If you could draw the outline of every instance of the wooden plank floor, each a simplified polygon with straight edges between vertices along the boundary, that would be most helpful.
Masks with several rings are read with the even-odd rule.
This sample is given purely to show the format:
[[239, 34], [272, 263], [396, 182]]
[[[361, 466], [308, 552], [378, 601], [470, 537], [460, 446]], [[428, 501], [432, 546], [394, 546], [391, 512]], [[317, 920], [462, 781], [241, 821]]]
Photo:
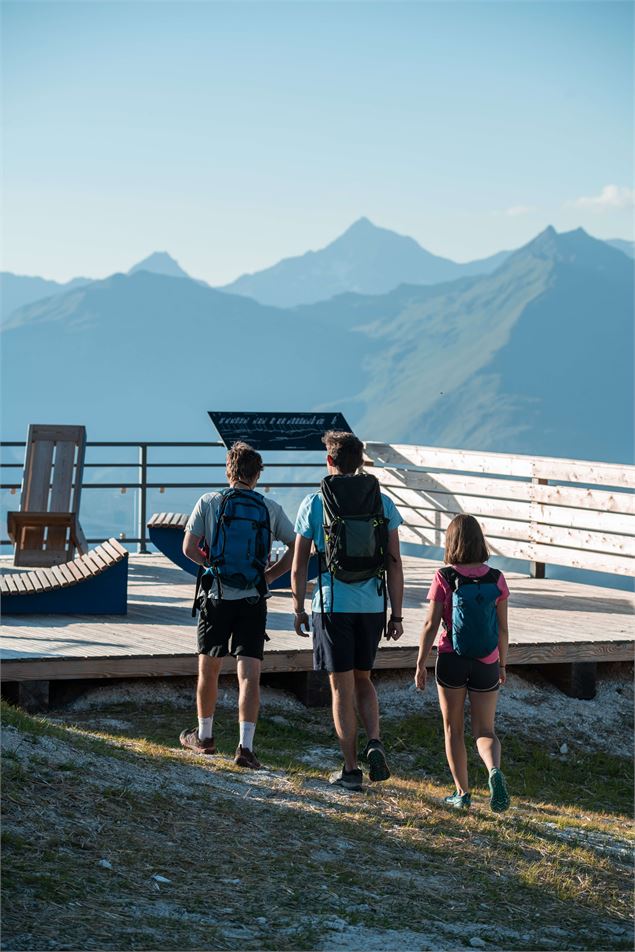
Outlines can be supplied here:
[[[24, 680], [193, 674], [196, 670], [195, 622], [190, 613], [194, 580], [161, 555], [131, 555], [129, 567], [129, 611], [127, 616], [17, 616], [4, 618], [0, 652], [2, 680]], [[510, 664], [561, 662], [580, 660], [632, 660], [634, 652], [633, 599], [630, 593], [563, 581], [530, 579], [525, 576], [507, 574], [512, 594], [510, 601]], [[405, 634], [398, 643], [383, 641], [378, 657], [378, 668], [414, 667], [427, 590], [437, 563], [406, 556], [404, 565], [406, 579]], [[310, 639], [301, 639], [292, 632], [291, 600], [288, 591], [275, 594], [269, 601], [268, 630], [271, 640], [267, 642], [264, 669], [270, 671], [311, 670]], [[0, 561], [3, 571], [15, 571], [7, 559]], [[226, 668], [231, 672], [234, 659], [227, 659]]]

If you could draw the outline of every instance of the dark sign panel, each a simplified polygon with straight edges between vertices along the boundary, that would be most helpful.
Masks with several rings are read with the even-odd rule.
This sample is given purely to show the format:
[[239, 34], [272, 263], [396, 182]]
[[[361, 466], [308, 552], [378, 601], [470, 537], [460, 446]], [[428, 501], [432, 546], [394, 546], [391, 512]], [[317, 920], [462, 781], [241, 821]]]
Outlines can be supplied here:
[[258, 450], [303, 451], [312, 451], [325, 449], [320, 439], [327, 430], [339, 430], [350, 431], [350, 427], [341, 413], [266, 413], [222, 412], [208, 411], [211, 419], [226, 447], [230, 447], [235, 441], [244, 440]]

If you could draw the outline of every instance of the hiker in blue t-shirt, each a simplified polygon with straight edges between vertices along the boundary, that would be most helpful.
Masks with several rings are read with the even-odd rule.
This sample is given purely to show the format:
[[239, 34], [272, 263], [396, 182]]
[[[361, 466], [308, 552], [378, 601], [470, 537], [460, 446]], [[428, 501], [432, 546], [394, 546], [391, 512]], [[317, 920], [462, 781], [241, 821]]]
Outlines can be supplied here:
[[[314, 670], [327, 670], [331, 686], [334, 722], [344, 760], [343, 769], [330, 776], [330, 782], [352, 790], [362, 789], [362, 775], [357, 756], [357, 710], [369, 740], [363, 755], [368, 763], [370, 781], [386, 780], [390, 775], [380, 737], [378, 699], [370, 676], [382, 633], [396, 641], [402, 634], [403, 575], [397, 527], [403, 522], [393, 502], [381, 493], [376, 477], [358, 472], [363, 464], [363, 444], [352, 433], [329, 431], [323, 438], [327, 451], [328, 476], [322, 482], [321, 492], [307, 495], [300, 507], [295, 526], [297, 535], [292, 573], [292, 589], [295, 613], [294, 625], [297, 635], [308, 636], [309, 620], [304, 608], [307, 568], [312, 546], [317, 549], [320, 568], [312, 604]], [[388, 620], [386, 613], [389, 600], [392, 613]]]
[[[295, 541], [293, 526], [279, 504], [254, 491], [263, 467], [261, 455], [243, 441], [232, 446], [227, 456], [226, 472], [230, 489], [206, 494], [199, 499], [186, 526], [183, 548], [185, 556], [208, 569], [200, 579], [202, 590], [199, 603], [198, 645], [199, 661], [197, 692], [198, 727], [182, 731], [180, 741], [183, 746], [201, 754], [215, 754], [216, 748], [213, 733], [213, 723], [218, 691], [218, 679], [225, 656], [230, 653], [236, 657], [239, 688], [239, 742], [234, 761], [238, 766], [254, 769], [261, 767], [254, 753], [253, 742], [259, 708], [259, 683], [266, 632], [267, 605], [266, 596], [267, 585], [290, 569]], [[288, 549], [279, 561], [269, 566], [270, 546], [273, 539], [286, 543]]]

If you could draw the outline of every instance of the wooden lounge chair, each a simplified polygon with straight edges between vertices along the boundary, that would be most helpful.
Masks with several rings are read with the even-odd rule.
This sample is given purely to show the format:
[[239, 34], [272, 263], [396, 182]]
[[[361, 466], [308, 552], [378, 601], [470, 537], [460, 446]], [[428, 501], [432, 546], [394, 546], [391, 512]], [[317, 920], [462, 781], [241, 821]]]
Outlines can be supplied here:
[[8, 533], [15, 545], [14, 565], [19, 566], [49, 566], [71, 561], [76, 551], [83, 554], [87, 552], [87, 544], [78, 519], [83, 472], [86, 432], [83, 426], [30, 425], [28, 435], [20, 512], [8, 512]]
[[[152, 516], [147, 525], [151, 543], [170, 560], [190, 574], [196, 576], [199, 568], [184, 555], [182, 550], [184, 530], [189, 518], [189, 514], [169, 513], [157, 513]], [[285, 589], [290, 587], [290, 572], [286, 572], [270, 585], [270, 589]], [[308, 569], [308, 579], [317, 579], [317, 556], [311, 556]]]
[[128, 551], [115, 539], [111, 538], [91, 551], [71, 561], [54, 566], [23, 571], [4, 571], [0, 583], [3, 615], [36, 614], [127, 614]]

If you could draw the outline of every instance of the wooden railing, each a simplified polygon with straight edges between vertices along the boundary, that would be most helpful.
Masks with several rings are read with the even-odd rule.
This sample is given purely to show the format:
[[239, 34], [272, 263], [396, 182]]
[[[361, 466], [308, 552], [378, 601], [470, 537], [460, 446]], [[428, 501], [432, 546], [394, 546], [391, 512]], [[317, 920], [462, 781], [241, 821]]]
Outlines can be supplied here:
[[493, 554], [532, 562], [532, 575], [543, 575], [545, 563], [624, 575], [635, 575], [635, 466], [554, 458], [486, 453], [401, 444], [369, 443], [364, 446], [384, 492], [392, 498], [404, 519], [403, 540], [429, 546], [444, 547], [446, 528], [457, 513], [470, 513], [479, 519]]

